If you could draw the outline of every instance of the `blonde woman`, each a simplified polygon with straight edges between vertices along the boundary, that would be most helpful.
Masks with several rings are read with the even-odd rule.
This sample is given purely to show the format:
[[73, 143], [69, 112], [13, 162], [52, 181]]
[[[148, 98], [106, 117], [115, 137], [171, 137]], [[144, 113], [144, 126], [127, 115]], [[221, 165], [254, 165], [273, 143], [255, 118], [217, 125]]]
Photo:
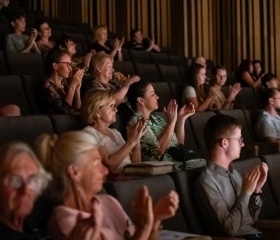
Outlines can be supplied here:
[[[176, 192], [171, 192], [161, 197], [153, 208], [151, 197], [146, 187], [140, 188], [134, 202], [135, 226], [131, 221], [117, 200], [106, 194], [98, 194], [102, 188], [104, 180], [108, 172], [107, 168], [102, 163], [104, 156], [102, 149], [94, 137], [87, 133], [79, 131], [65, 133], [59, 137], [52, 135], [44, 135], [39, 138], [37, 142], [37, 151], [45, 167], [53, 174], [54, 180], [51, 186], [51, 192], [56, 198], [59, 204], [54, 210], [48, 226], [48, 232], [52, 238], [61, 240], [68, 239], [70, 234], [78, 233], [82, 233], [90, 239], [116, 240], [131, 239], [139, 240], [154, 239], [158, 239], [158, 230], [162, 220], [174, 216], [175, 212], [178, 207], [178, 196]], [[86, 239], [81, 237], [75, 239]]]
[[108, 54], [112, 58], [116, 60], [117, 61], [123, 61], [122, 52], [121, 53], [123, 42], [124, 44], [124, 37], [120, 40], [116, 38], [114, 40], [112, 44], [108, 41], [108, 30], [107, 26], [103, 25], [100, 25], [95, 28], [93, 35], [93, 42], [91, 46], [90, 45], [90, 49], [94, 49], [97, 52], [102, 52]]
[[128, 131], [127, 141], [124, 140], [120, 132], [116, 129], [109, 128], [110, 125], [116, 121], [116, 115], [117, 111], [115, 103], [115, 99], [113, 93], [102, 90], [89, 91], [84, 98], [82, 104], [82, 115], [85, 122], [88, 126], [82, 130], [92, 135], [99, 144], [104, 146], [108, 154], [108, 159], [104, 159], [104, 163], [112, 173], [121, 173], [123, 166], [129, 163], [141, 162], [140, 139], [145, 128], [145, 121], [141, 120], [134, 124], [129, 125], [127, 129]]

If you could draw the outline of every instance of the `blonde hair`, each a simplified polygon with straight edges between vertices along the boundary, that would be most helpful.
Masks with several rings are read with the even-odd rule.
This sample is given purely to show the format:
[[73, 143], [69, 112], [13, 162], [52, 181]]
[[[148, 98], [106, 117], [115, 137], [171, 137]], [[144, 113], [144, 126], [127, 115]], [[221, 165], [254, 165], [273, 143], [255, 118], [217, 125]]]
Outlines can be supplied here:
[[96, 124], [97, 120], [97, 114], [101, 106], [105, 106], [109, 104], [113, 101], [115, 101], [115, 99], [113, 93], [109, 91], [109, 92], [105, 90], [93, 90], [95, 91], [90, 91], [86, 93], [85, 97], [83, 98], [82, 105], [81, 110], [82, 108], [82, 115], [84, 122], [88, 125], [92, 125]]
[[70, 185], [70, 182], [67, 174], [67, 170], [68, 166], [73, 165], [78, 166], [83, 163], [84, 159], [84, 155], [89, 151], [95, 149], [99, 147], [99, 143], [94, 137], [87, 133], [82, 131], [71, 131], [63, 134], [59, 137], [56, 135], [44, 134], [38, 137], [36, 141], [36, 150], [38, 155], [44, 167], [53, 174], [54, 180], [50, 187], [50, 192], [55, 199], [59, 202], [62, 200], [63, 195]]
[[110, 59], [112, 62], [113, 64], [113, 59], [110, 55], [106, 54], [103, 52], [99, 52], [94, 55], [93, 56], [91, 61], [92, 65], [93, 72], [92, 73], [95, 78], [97, 76], [99, 72], [101, 72], [102, 69], [104, 65], [106, 59]]
[[98, 40], [103, 29], [104, 30], [108, 30], [107, 26], [105, 25], [99, 25], [95, 27], [93, 34], [93, 40], [96, 41]]
[[42, 182], [42, 185], [37, 194], [39, 194], [45, 189], [52, 178], [51, 174], [46, 171], [36, 156], [31, 148], [26, 144], [22, 142], [14, 142], [3, 146], [0, 150], [0, 177], [3, 177], [4, 174], [6, 174], [4, 169], [9, 169], [9, 166], [12, 166], [17, 156], [24, 153], [29, 155], [32, 159], [35, 164], [38, 168], [38, 174]]

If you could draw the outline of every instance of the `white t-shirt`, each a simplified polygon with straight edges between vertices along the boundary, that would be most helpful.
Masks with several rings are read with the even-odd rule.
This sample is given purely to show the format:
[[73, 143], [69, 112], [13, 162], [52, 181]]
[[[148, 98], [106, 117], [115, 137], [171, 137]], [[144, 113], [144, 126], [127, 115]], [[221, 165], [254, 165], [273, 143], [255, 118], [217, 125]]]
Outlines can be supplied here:
[[196, 97], [196, 92], [194, 88], [192, 86], [188, 86], [184, 89], [182, 97], [182, 103], [185, 103], [186, 101], [186, 99], [191, 98], [196, 98], [197, 96]]
[[[125, 142], [119, 131], [116, 129], [110, 129], [109, 127], [109, 131], [115, 136], [116, 141], [111, 141], [113, 140], [109, 137], [102, 134], [92, 127], [88, 126], [82, 130], [90, 134], [94, 137], [100, 142], [100, 145], [103, 145], [106, 149], [108, 154], [110, 155], [118, 151], [125, 143]], [[127, 155], [123, 161], [121, 163], [113, 172], [114, 173], [118, 173], [122, 172], [122, 170], [123, 166], [124, 166], [131, 163], [130, 155]]]

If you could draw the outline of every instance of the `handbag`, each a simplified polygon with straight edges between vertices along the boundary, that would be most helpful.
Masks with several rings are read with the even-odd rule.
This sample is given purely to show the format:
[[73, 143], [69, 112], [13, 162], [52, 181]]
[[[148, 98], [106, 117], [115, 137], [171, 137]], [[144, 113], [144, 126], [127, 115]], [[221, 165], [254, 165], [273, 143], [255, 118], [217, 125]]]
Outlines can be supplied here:
[[187, 147], [181, 144], [180, 144], [176, 146], [168, 148], [165, 153], [161, 156], [160, 160], [164, 160], [163, 159], [165, 155], [165, 154], [169, 154], [175, 161], [180, 162], [185, 162], [189, 160], [196, 159], [200, 158], [199, 154], [196, 152], [190, 149], [186, 148]]

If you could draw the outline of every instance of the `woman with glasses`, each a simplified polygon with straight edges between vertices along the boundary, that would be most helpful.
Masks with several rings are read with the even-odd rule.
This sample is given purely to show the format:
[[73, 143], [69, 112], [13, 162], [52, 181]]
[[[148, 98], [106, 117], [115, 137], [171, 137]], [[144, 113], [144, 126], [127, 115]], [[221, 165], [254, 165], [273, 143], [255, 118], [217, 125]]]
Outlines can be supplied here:
[[27, 223], [26, 218], [32, 211], [35, 201], [40, 194], [47, 185], [51, 178], [50, 174], [45, 171], [33, 152], [30, 147], [23, 143], [17, 142], [1, 147], [0, 151], [0, 190], [1, 194], [0, 203], [0, 240], [23, 239], [44, 240], [51, 239], [36, 228], [34, 228]]
[[49, 54], [46, 61], [47, 67], [49, 73], [49, 77], [43, 84], [43, 88], [41, 94], [42, 109], [44, 113], [59, 114], [66, 114], [77, 115], [80, 113], [81, 103], [80, 91], [83, 75], [84, 77], [84, 69], [78, 69], [73, 72], [71, 65], [71, 58], [68, 53], [62, 50], [58, 49], [53, 49]]
[[[50, 185], [50, 191], [59, 205], [55, 208], [49, 221], [48, 228], [48, 232], [53, 240], [77, 239], [86, 240], [78, 234], [84, 234], [89, 239], [117, 240], [130, 239], [141, 240], [158, 239], [158, 230], [160, 229], [161, 221], [174, 216], [177, 209], [179, 201], [177, 193], [172, 191], [159, 198], [159, 200], [153, 205], [151, 197], [148, 191], [147, 187], [141, 187], [133, 201], [134, 225], [117, 200], [107, 194], [101, 194], [102, 187], [108, 171], [103, 164], [104, 154], [98, 140], [88, 133], [80, 131], [74, 131], [62, 134], [59, 138], [56, 136], [47, 134], [40, 137], [37, 142], [38, 155], [46, 169], [52, 173], [54, 181]], [[79, 236], [74, 239], [74, 233]], [[73, 238], [68, 238], [71, 233]]]
[[104, 146], [108, 154], [108, 158], [104, 160], [104, 163], [112, 173], [121, 173], [124, 165], [133, 162], [141, 162], [140, 139], [143, 133], [145, 126], [145, 121], [141, 120], [132, 125], [129, 125], [127, 129], [127, 141], [125, 142], [121, 134], [117, 129], [109, 128], [110, 125], [116, 121], [116, 115], [117, 111], [115, 103], [115, 98], [112, 92], [108, 92], [103, 90], [97, 90], [93, 91], [89, 91], [84, 97], [82, 105], [82, 115], [84, 120], [88, 126], [82, 130], [92, 135], [99, 144]]

